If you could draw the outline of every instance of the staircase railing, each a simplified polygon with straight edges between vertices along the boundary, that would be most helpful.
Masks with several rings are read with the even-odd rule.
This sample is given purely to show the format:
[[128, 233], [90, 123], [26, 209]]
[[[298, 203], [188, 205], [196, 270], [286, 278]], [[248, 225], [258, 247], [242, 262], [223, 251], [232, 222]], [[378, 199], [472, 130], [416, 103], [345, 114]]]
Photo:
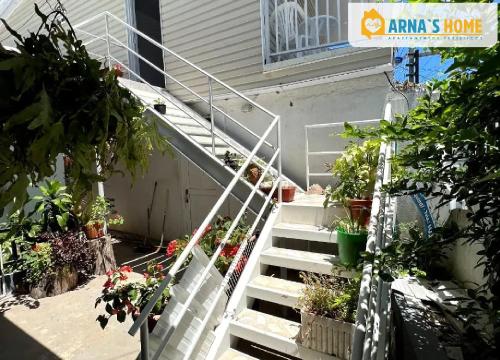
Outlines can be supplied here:
[[[379, 360], [386, 359], [388, 354], [388, 346], [390, 338], [390, 286], [379, 277], [377, 263], [366, 260], [363, 265], [361, 282], [356, 321], [356, 329], [354, 335], [351, 360], [360, 360], [375, 359]], [[366, 252], [376, 255], [386, 246], [386, 242], [391, 238], [395, 213], [393, 209], [395, 200], [382, 191], [382, 186], [390, 181], [391, 169], [389, 160], [392, 154], [393, 144], [382, 143], [380, 149], [376, 179], [366, 248]], [[392, 108], [390, 102], [385, 105], [384, 119], [390, 121], [392, 117]]]
[[[135, 335], [140, 329], [141, 339], [141, 356], [142, 360], [157, 359], [167, 344], [171, 334], [167, 334], [156, 352], [150, 357], [149, 341], [148, 318], [154, 306], [164, 291], [174, 279], [197, 245], [207, 227], [218, 213], [224, 203], [228, 198], [248, 167], [265, 145], [271, 148], [270, 160], [264, 165], [260, 164], [263, 170], [256, 184], [252, 185], [250, 193], [229, 228], [191, 292], [178, 316], [182, 318], [189, 308], [214, 264], [242, 218], [264, 179], [276, 162], [277, 174], [271, 189], [248, 231], [245, 239], [217, 291], [216, 296], [196, 333], [191, 338], [190, 347], [184, 355], [184, 359], [189, 359], [206, 327], [220, 299], [230, 284], [242, 269], [237, 265], [246, 249], [249, 239], [253, 236], [262, 218], [270, 208], [274, 192], [278, 191], [278, 201], [281, 202], [281, 183], [282, 179], [281, 156], [281, 125], [279, 117], [231, 87], [131, 26], [108, 12], [104, 12], [74, 26], [75, 30], [92, 38], [87, 44], [101, 41], [106, 43], [105, 54], [94, 54], [94, 56], [108, 59], [108, 65], [111, 69], [111, 62], [120, 63], [132, 74], [147, 85], [161, 96], [166, 97], [163, 93], [149, 84], [141, 77], [113, 55], [113, 45], [123, 48], [141, 59], [173, 81], [209, 105], [212, 142], [212, 153], [215, 157], [215, 135], [214, 110], [218, 112], [234, 122], [258, 139], [256, 144], [247, 156], [245, 160], [182, 252], [170, 268], [162, 282], [129, 330], [129, 335]], [[207, 76], [209, 93], [207, 98], [197, 93], [182, 83], [135, 51], [124, 44], [110, 33], [110, 21], [114, 21], [121, 25], [126, 31], [141, 37], [162, 50], [163, 54], [167, 53], [199, 72]], [[213, 104], [213, 95], [212, 86], [216, 83], [261, 111], [270, 119], [270, 123], [262, 135], [257, 135], [235, 119]], [[81, 28], [89, 25], [95, 25], [100, 20], [104, 20], [104, 26], [103, 33], [99, 34]], [[276, 134], [276, 145], [272, 145], [268, 140], [274, 130]], [[162, 118], [150, 105], [150, 110]], [[257, 164], [262, 163], [260, 159]]]

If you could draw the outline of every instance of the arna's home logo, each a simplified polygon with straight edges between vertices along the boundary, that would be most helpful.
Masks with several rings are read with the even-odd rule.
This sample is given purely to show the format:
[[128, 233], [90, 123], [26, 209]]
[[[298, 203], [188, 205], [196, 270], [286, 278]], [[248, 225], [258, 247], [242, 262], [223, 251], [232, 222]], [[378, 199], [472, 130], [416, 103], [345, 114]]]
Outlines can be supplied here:
[[361, 33], [370, 39], [374, 35], [385, 35], [385, 19], [374, 9], [368, 10], [370, 11], [365, 11], [361, 23]]
[[454, 46], [461, 47], [485, 47], [494, 45], [497, 40], [498, 27], [497, 4], [475, 3], [464, 3], [460, 4], [452, 3], [391, 3], [349, 3], [349, 41], [352, 46], [365, 47], [403, 46], [442, 47]]

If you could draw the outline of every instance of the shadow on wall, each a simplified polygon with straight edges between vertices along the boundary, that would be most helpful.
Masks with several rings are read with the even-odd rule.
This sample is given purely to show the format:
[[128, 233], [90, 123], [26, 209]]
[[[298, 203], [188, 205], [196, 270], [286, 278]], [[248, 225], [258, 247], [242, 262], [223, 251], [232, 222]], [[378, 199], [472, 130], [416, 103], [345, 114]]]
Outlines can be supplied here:
[[50, 360], [61, 359], [49, 350], [23, 331], [10, 321], [0, 314], [0, 359], [33, 360]]

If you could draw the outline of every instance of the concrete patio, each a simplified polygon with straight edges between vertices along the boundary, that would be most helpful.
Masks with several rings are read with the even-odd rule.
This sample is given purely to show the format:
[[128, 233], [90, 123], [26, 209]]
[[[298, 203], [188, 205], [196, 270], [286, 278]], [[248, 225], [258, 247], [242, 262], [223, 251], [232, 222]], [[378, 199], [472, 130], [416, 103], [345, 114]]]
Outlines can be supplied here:
[[[36, 300], [24, 295], [16, 297], [12, 297], [0, 301], [0, 332], [2, 336], [0, 344], [0, 359], [35, 360], [61, 359], [82, 360], [97, 359], [101, 360], [124, 359], [136, 359], [140, 349], [139, 337], [131, 337], [127, 331], [132, 322], [129, 318], [124, 324], [111, 320], [103, 331], [96, 320], [97, 316], [103, 312], [103, 307], [94, 308], [94, 303], [102, 289], [102, 284], [106, 281], [106, 276], [99, 276], [77, 289], [58, 296]], [[140, 278], [139, 274], [133, 272], [130, 276]]]

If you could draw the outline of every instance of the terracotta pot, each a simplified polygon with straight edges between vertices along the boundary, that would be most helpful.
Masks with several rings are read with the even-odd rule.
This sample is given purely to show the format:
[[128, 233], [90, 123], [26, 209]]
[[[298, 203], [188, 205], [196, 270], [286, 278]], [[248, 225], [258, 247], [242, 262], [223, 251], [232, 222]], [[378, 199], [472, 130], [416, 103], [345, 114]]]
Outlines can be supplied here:
[[104, 236], [104, 224], [102, 223], [89, 223], [91, 224], [86, 224], [84, 227], [84, 231], [87, 238], [87, 239], [91, 240], [92, 239], [96, 239]]
[[293, 186], [287, 185], [289, 186], [282, 186], [282, 201], [285, 202], [290, 202], [294, 201], [294, 199], [296, 188], [297, 187]]
[[366, 226], [369, 224], [372, 204], [372, 199], [351, 199], [349, 202], [349, 207], [350, 207], [353, 220], [361, 220], [362, 224]]
[[[148, 329], [150, 333], [152, 332], [160, 318], [161, 315], [149, 314], [148, 319]], [[140, 316], [140, 312], [139, 310], [135, 310], [132, 314], [133, 320], [135, 321]]]
[[250, 165], [247, 170], [247, 177], [248, 181], [255, 185], [258, 181], [261, 175], [261, 170], [258, 166], [254, 165]]

